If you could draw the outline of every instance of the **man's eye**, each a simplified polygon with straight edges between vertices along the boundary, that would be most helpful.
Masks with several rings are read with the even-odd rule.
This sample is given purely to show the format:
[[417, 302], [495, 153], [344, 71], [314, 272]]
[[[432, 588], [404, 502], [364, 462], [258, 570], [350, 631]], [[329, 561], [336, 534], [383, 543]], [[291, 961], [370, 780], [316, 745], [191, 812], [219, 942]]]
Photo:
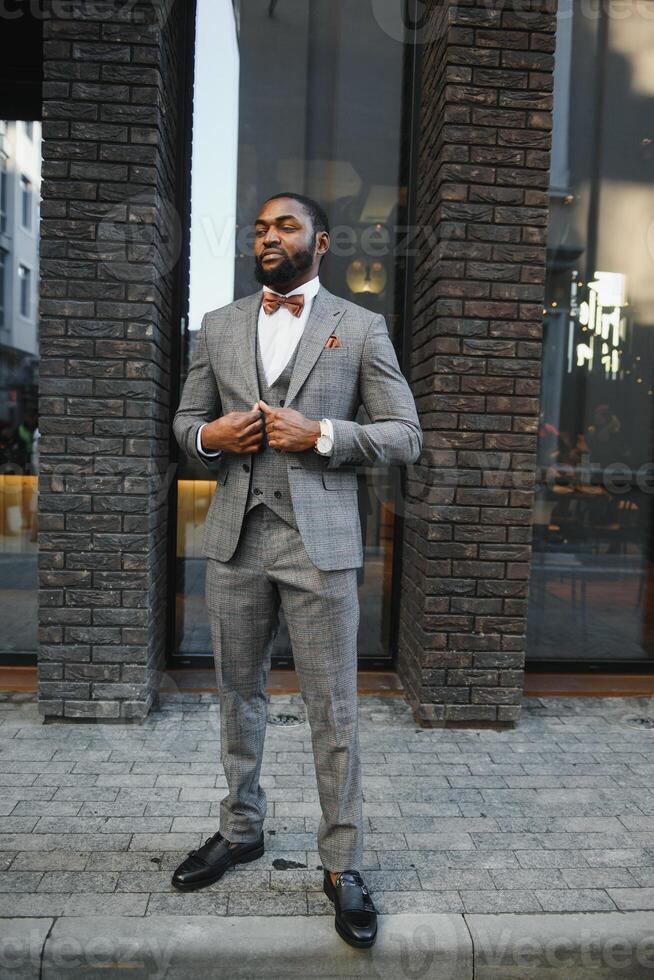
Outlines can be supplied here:
[[294, 231], [294, 227], [292, 226], [284, 226], [282, 230], [289, 231]]

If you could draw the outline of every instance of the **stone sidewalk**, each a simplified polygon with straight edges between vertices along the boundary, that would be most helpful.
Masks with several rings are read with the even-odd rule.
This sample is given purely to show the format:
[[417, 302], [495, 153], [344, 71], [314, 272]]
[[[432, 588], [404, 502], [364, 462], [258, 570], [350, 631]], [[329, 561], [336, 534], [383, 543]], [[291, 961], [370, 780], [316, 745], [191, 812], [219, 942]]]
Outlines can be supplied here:
[[[653, 699], [527, 698], [516, 729], [417, 729], [403, 697], [360, 697], [363, 769], [366, 877], [380, 912], [536, 912], [654, 910], [654, 729], [632, 727], [634, 718], [654, 718]], [[173, 913], [236, 915], [326, 914], [332, 907], [324, 895], [315, 838], [320, 814], [308, 725], [300, 697], [271, 696], [271, 716], [296, 713], [303, 723], [296, 726], [268, 725], [261, 779], [268, 798], [265, 857], [252, 865], [231, 869], [218, 883], [198, 893], [180, 894], [170, 886], [170, 873], [188, 851], [218, 829], [219, 802], [227, 790], [220, 760], [218, 701], [212, 694], [163, 695], [161, 706], [143, 726], [41, 722], [31, 695], [4, 695], [0, 705], [0, 809], [0, 915], [74, 915], [91, 912], [126, 915]]]
[[[654, 726], [654, 700], [647, 698], [525, 698], [521, 720], [514, 729], [418, 729], [402, 696], [360, 697], [364, 797], [365, 847], [363, 871], [381, 916], [436, 914], [479, 917], [496, 914], [601, 913], [652, 912], [654, 905]], [[227, 790], [220, 760], [218, 700], [213, 694], [162, 694], [161, 705], [143, 725], [43, 723], [32, 695], [0, 694], [0, 916], [27, 920], [47, 919], [56, 929], [64, 917], [183, 917], [257, 917], [320, 916], [334, 942], [333, 908], [324, 894], [315, 837], [320, 814], [309, 732], [301, 696], [272, 696], [261, 780], [268, 797], [264, 858], [252, 864], [231, 869], [219, 882], [197, 893], [179, 894], [170, 886], [170, 873], [188, 851], [218, 829], [219, 802]]]

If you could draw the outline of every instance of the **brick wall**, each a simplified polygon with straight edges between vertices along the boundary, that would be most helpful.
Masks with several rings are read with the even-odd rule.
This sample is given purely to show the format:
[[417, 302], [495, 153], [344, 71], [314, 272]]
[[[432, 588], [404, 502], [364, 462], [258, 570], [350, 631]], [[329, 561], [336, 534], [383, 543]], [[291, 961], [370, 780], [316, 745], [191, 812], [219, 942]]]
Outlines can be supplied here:
[[544, 0], [492, 4], [443, 0], [429, 4], [429, 35], [422, 51], [421, 127], [417, 211], [421, 247], [415, 272], [411, 380], [425, 435], [423, 454], [409, 473], [405, 521], [399, 671], [418, 721], [428, 724], [472, 722], [507, 723], [518, 719], [522, 694], [536, 440], [540, 386], [541, 329], [544, 288], [555, 15], [554, 3]]
[[166, 558], [168, 523], [170, 349], [179, 314], [175, 304], [180, 230], [175, 208], [178, 159], [180, 48], [186, 4], [77, 4], [55, 4], [44, 9], [43, 169], [41, 223], [40, 339], [39, 610], [39, 710], [46, 717], [117, 719], [144, 718], [153, 702], [164, 665], [166, 617]]

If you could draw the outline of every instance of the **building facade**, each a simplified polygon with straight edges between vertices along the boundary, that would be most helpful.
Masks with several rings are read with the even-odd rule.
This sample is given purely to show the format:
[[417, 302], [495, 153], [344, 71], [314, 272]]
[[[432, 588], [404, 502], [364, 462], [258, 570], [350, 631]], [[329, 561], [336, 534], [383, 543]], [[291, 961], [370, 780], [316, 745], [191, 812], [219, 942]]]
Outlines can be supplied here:
[[[328, 289], [384, 314], [420, 415], [425, 440], [420, 460], [399, 472], [360, 470], [359, 497], [365, 560], [359, 575], [361, 667], [397, 670], [418, 723], [513, 725], [519, 717], [525, 669], [650, 669], [652, 373], [651, 314], [652, 251], [650, 77], [654, 5], [555, 2], [398, 4], [392, 0], [221, 4], [180, 0], [173, 4], [84, 5], [72, 16], [47, 4], [38, 31], [42, 54], [40, 191], [38, 465], [29, 472], [6, 450], [3, 515], [13, 488], [22, 498], [16, 533], [3, 516], [5, 548], [34, 572], [34, 586], [16, 590], [6, 561], [0, 600], [16, 614], [15, 636], [34, 610], [34, 650], [6, 644], [7, 661], [23, 652], [38, 665], [39, 703], [43, 718], [142, 719], [148, 715], [167, 669], [211, 662], [203, 599], [202, 523], [216, 486], [177, 448], [170, 426], [202, 313], [255, 290], [249, 228], [264, 197], [290, 188], [320, 199], [331, 217], [332, 251], [320, 274]], [[274, 652], [277, 666], [291, 666], [293, 653], [282, 628]], [[28, 419], [28, 404], [20, 398], [7, 430]], [[38, 509], [38, 538], [26, 518]]]

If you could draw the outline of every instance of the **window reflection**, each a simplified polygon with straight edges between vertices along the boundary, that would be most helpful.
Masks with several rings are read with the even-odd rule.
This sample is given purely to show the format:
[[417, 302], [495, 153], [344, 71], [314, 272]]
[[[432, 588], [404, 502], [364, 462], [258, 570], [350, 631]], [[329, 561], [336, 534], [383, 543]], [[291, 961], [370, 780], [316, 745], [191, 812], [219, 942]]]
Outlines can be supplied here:
[[617, 16], [607, 3], [591, 10], [569, 2], [560, 4], [557, 37], [550, 217], [536, 500], [527, 649], [532, 660], [638, 661], [651, 657], [652, 564], [651, 560], [654, 406], [654, 211], [653, 207], [654, 21], [639, 3], [624, 4], [624, 16]]
[[[202, 31], [198, 36], [195, 83], [190, 323], [184, 338], [183, 383], [195, 335], [203, 313], [261, 288], [253, 275], [252, 228], [258, 207], [271, 195], [290, 189], [317, 199], [328, 212], [332, 229], [330, 253], [320, 266], [320, 280], [330, 291], [384, 315], [398, 352], [401, 345], [400, 312], [403, 300], [406, 242], [403, 128], [406, 122], [406, 47], [383, 31], [370, 5], [351, 0], [337, 0], [328, 4], [314, 1], [294, 5], [291, 18], [273, 4], [238, 4], [238, 96], [233, 198], [235, 234], [231, 256], [232, 294], [225, 296], [224, 252], [218, 244], [227, 240], [228, 204], [216, 206], [218, 218], [209, 222], [209, 207], [195, 194], [195, 179], [211, 161], [211, 125], [209, 119], [200, 128], [198, 115], [207, 92], [215, 93], [215, 59], [202, 69]], [[391, 655], [391, 618], [393, 543], [397, 481], [395, 474], [368, 473], [359, 467], [359, 498], [365, 562], [359, 573], [360, 624], [359, 649], [361, 661], [387, 662]], [[211, 643], [202, 603], [205, 562], [200, 553], [202, 527], [215, 485], [202, 468], [186, 461], [179, 482], [177, 648], [179, 655], [210, 654]], [[283, 614], [273, 653], [279, 664], [292, 653]], [[222, 86], [223, 103], [230, 111], [218, 137], [231, 134], [232, 88]], [[213, 188], [232, 177], [223, 160], [211, 166]], [[202, 240], [193, 238], [199, 226], [210, 224], [213, 231]], [[198, 24], [206, 14], [208, 2], [199, 0]], [[356, 421], [369, 421], [362, 407]]]
[[20, 654], [34, 654], [37, 645], [36, 562], [37, 548], [37, 524], [36, 517], [39, 432], [38, 423], [38, 373], [37, 290], [39, 253], [38, 236], [38, 212], [41, 160], [41, 128], [39, 122], [4, 120], [0, 122], [0, 612], [3, 624], [0, 654], [20, 658]]

